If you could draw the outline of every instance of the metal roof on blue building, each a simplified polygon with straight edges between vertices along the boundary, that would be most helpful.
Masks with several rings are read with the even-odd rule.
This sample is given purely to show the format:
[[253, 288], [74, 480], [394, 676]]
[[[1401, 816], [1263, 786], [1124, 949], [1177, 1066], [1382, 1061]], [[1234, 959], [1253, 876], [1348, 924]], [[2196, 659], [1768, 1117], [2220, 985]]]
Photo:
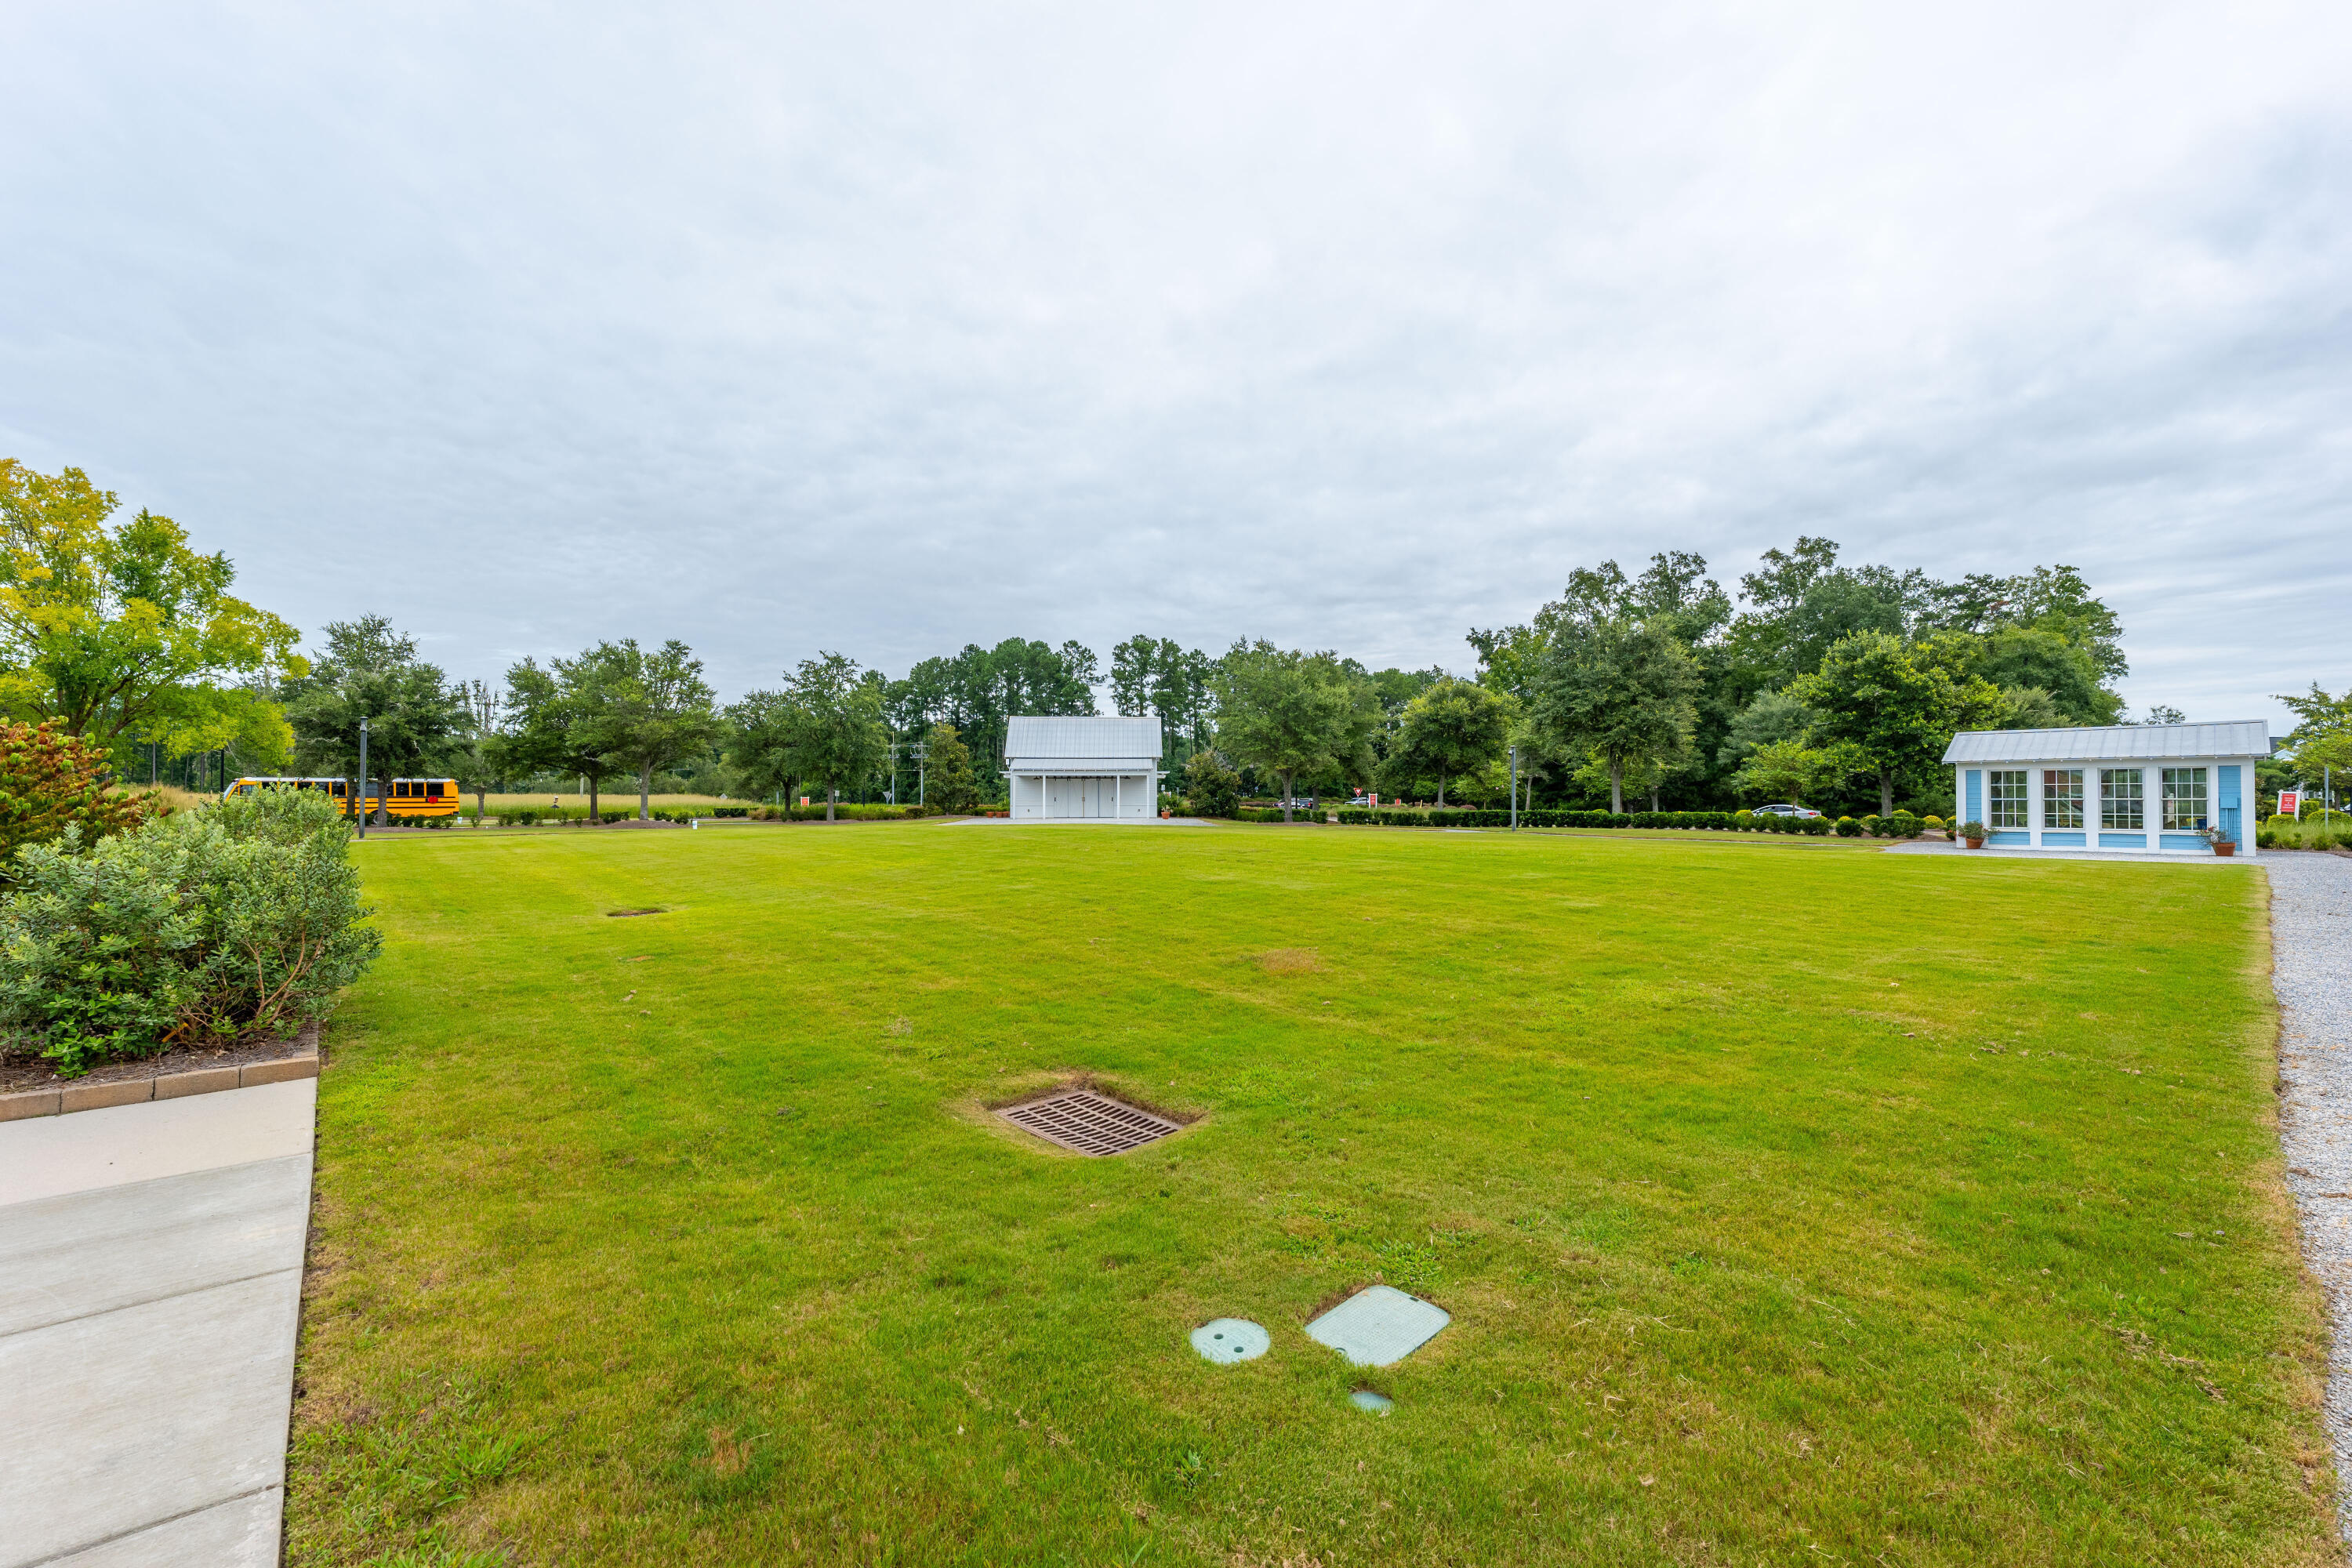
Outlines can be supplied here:
[[2165, 725], [2096, 726], [1989, 731], [1964, 731], [1955, 735], [1942, 760], [1945, 764], [2263, 757], [2272, 754], [2267, 721], [2254, 721]]

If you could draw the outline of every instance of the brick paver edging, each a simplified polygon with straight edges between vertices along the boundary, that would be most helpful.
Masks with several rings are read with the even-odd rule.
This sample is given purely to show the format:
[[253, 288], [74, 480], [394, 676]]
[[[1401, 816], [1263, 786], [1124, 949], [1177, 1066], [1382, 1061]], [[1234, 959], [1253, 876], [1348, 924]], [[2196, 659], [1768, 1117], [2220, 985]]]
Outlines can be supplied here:
[[0, 1122], [194, 1095], [320, 1076], [320, 1058], [317, 1051], [261, 1062], [169, 1073], [144, 1078], [78, 1084], [0, 1095]]

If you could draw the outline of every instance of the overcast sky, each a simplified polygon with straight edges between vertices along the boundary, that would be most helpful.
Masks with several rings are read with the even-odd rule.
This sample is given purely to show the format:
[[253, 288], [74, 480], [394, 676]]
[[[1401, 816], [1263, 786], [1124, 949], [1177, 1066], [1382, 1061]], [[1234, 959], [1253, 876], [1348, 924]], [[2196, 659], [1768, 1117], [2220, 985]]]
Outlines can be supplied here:
[[1526, 618], [1576, 564], [1696, 549], [1729, 587], [1765, 548], [1825, 533], [1855, 559], [1958, 574], [2074, 563], [2123, 616], [2134, 708], [2166, 701], [2200, 719], [2283, 715], [2270, 692], [2352, 684], [2352, 11], [2339, 4], [1851, 6], [951, 5], [0, 5], [0, 455], [73, 466], [235, 557], [246, 594], [301, 626], [381, 611], [459, 677], [622, 636], [688, 640], [729, 698], [824, 647], [885, 668], [1010, 635], [1108, 645], [1139, 630], [1215, 650], [1244, 634], [1391, 664], [1473, 668], [1464, 630]]

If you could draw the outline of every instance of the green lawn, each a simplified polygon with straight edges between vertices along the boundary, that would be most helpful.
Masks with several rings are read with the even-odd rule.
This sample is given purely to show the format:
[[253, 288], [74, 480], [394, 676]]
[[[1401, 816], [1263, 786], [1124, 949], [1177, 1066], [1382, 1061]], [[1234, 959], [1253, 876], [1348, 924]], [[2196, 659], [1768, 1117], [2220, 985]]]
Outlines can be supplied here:
[[[911, 825], [685, 833], [387, 837], [359, 848], [388, 939], [383, 963], [336, 1017], [320, 1104], [317, 1215], [290, 1476], [292, 1563], [2333, 1563], [2332, 1473], [2315, 1420], [2323, 1327], [2280, 1187], [2259, 869], [1923, 858], [1815, 841], [1297, 828], [1023, 829]], [[1083, 1070], [1200, 1121], [1171, 1142], [1109, 1161], [1062, 1155], [1002, 1128], [981, 1107]], [[1318, 1305], [1376, 1279], [1436, 1300], [1454, 1324], [1401, 1366], [1360, 1373], [1302, 1333]], [[1202, 1363], [1185, 1335], [1217, 1314], [1265, 1322], [1273, 1352], [1237, 1368]], [[1385, 1417], [1346, 1402], [1359, 1385], [1395, 1397]]]

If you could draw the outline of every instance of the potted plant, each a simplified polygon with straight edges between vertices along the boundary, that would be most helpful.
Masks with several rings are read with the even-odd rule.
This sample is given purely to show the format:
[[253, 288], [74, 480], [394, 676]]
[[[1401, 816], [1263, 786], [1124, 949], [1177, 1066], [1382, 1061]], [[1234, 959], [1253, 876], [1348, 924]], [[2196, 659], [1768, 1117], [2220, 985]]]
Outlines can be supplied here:
[[2203, 830], [2202, 835], [2208, 841], [2217, 857], [2227, 858], [2233, 857], [2238, 845], [2225, 828], [2216, 826]]
[[1987, 837], [1987, 829], [1980, 821], [1970, 821], [1961, 826], [1959, 835], [1965, 841], [1968, 848], [1971, 850], [1981, 849]]

